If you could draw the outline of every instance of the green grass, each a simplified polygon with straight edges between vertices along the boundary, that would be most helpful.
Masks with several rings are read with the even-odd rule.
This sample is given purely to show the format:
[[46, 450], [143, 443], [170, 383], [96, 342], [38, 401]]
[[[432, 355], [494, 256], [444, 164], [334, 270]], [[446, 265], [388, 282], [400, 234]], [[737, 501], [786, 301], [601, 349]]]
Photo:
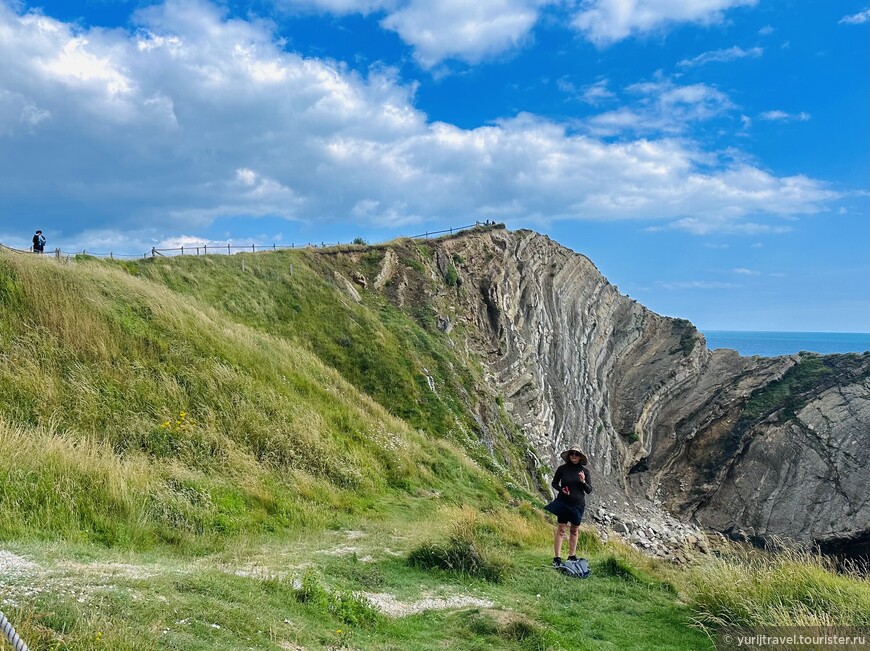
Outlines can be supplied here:
[[291, 527], [325, 527], [328, 512], [349, 513], [375, 512], [384, 494], [436, 489], [457, 499], [495, 498], [503, 489], [448, 442], [428, 437], [397, 419], [300, 344], [232, 321], [205, 304], [101, 263], [91, 262], [70, 267], [10, 256], [0, 261], [0, 343], [0, 508], [8, 515], [0, 524], [0, 539], [57, 537], [139, 547], [165, 543], [208, 549], [228, 534], [268, 532]]
[[[373, 282], [384, 254], [377, 248], [367, 252], [327, 253], [301, 250], [262, 254], [161, 259], [122, 263], [126, 272], [155, 281], [188, 298], [213, 306], [231, 321], [279, 337], [311, 352], [393, 415], [406, 421], [412, 427], [459, 444], [479, 463], [491, 470], [503, 470], [530, 491], [535, 486], [526, 480], [524, 446], [516, 442], [508, 427], [499, 425], [488, 433], [496, 453], [495, 457], [480, 441], [485, 437], [475, 413], [484, 405], [496, 411], [496, 396], [487, 390], [480, 370], [459, 357], [455, 346], [435, 326], [434, 312], [428, 302], [414, 301], [403, 311], [378, 293], [362, 290], [363, 304], [353, 302], [335, 281], [334, 271], [349, 279], [357, 272]], [[413, 268], [421, 280], [429, 275], [423, 263], [435, 264], [430, 246], [402, 240], [395, 245], [401, 261]], [[241, 258], [245, 260], [245, 273], [241, 268]], [[110, 267], [121, 263], [102, 262]]]
[[[614, 542], [602, 545], [593, 531], [582, 529], [581, 553], [589, 558], [594, 575], [584, 582], [562, 576], [548, 567], [552, 533], [533, 491], [548, 478], [528, 476], [525, 465], [526, 441], [476, 367], [432, 322], [435, 307], [419, 302], [403, 310], [378, 293], [363, 291], [359, 305], [333, 279], [359, 272], [372, 282], [383, 258], [380, 249], [350, 249], [341, 256], [298, 251], [245, 256], [213, 257], [115, 263], [87, 258], [68, 266], [34, 256], [0, 255], [0, 501], [2, 550], [36, 563], [17, 572], [5, 567], [0, 582], [1, 606], [33, 650], [404, 649], [711, 649], [707, 633], [722, 625], [787, 621], [866, 625], [867, 583], [806, 558], [728, 557], [680, 569], [658, 563]], [[378, 593], [408, 606], [425, 598], [474, 598], [490, 603], [392, 616], [375, 610], [362, 593]], [[437, 258], [430, 244], [397, 242], [400, 257], [428, 288]], [[784, 380], [793, 391], [825, 371], [808, 365]], [[463, 292], [444, 278], [434, 292]], [[486, 412], [487, 432], [474, 419]]]
[[752, 396], [742, 413], [737, 427], [751, 423], [778, 410], [782, 410], [781, 421], [792, 418], [806, 400], [802, 394], [810, 389], [817, 388], [822, 380], [832, 375], [833, 371], [826, 363], [825, 359], [815, 355], [802, 355], [800, 361], [788, 371], [780, 380], [770, 383]]
[[[509, 552], [513, 570], [497, 584], [466, 574], [415, 568], [406, 559], [421, 537], [436, 535], [458, 517], [474, 519], [467, 509], [433, 507], [423, 519], [410, 521], [400, 512], [379, 523], [370, 524], [353, 539], [340, 529], [321, 536], [240, 540], [235, 547], [185, 563], [166, 551], [117, 553], [83, 544], [64, 548], [34, 542], [14, 547], [14, 552], [32, 559], [48, 570], [34, 578], [8, 581], [10, 596], [21, 583], [32, 587], [28, 597], [16, 597], [16, 608], [3, 607], [32, 649], [179, 649], [190, 650], [303, 648], [322, 650], [339, 648], [377, 650], [453, 648], [467, 651], [489, 649], [652, 649], [694, 650], [712, 648], [703, 633], [689, 626], [692, 612], [671, 593], [607, 575], [599, 569], [606, 555], [620, 550], [599, 547], [584, 551], [592, 561], [593, 577], [583, 581], [562, 576], [549, 567], [547, 548], [515, 549]], [[470, 597], [491, 603], [393, 616], [375, 610], [362, 593], [391, 594], [398, 603], [410, 606], [423, 599]], [[521, 521], [508, 509], [477, 516], [478, 537], [506, 520], [505, 532]], [[539, 518], [526, 522], [518, 536], [544, 540], [549, 530]]]
[[820, 626], [870, 627], [870, 581], [867, 576], [838, 572], [826, 558], [806, 553], [791, 551], [768, 554], [744, 551], [732, 552], [709, 562], [691, 574], [691, 591], [699, 623], [712, 629], [718, 626], [752, 627], [763, 626]]

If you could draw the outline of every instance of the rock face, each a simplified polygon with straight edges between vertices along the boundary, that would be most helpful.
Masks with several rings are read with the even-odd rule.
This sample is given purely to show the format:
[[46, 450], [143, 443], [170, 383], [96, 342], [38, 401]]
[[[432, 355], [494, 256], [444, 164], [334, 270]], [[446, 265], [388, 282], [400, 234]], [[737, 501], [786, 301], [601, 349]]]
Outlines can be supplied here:
[[625, 497], [634, 504], [661, 505], [681, 520], [757, 541], [777, 537], [829, 545], [865, 544], [870, 538], [870, 467], [865, 463], [870, 445], [870, 355], [742, 357], [732, 350], [708, 351], [703, 337], [688, 321], [659, 316], [616, 290], [589, 260], [536, 233], [489, 228], [427, 243], [431, 256], [419, 258], [429, 271], [426, 286], [415, 287], [390, 247], [374, 286], [402, 304], [409, 295], [425, 296], [440, 314], [451, 315], [451, 329], [443, 332], [456, 344], [478, 355], [511, 415], [521, 427], [541, 460], [555, 468], [558, 451], [576, 440], [588, 451], [600, 492]]

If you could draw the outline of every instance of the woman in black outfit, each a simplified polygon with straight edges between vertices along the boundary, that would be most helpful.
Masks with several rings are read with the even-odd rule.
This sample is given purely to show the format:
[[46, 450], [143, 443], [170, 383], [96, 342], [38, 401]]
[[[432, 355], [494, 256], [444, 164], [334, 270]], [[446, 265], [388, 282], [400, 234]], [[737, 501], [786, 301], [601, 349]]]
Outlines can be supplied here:
[[554, 534], [554, 553], [553, 566], [561, 565], [561, 550], [567, 523], [571, 524], [569, 540], [569, 561], [576, 560], [576, 551], [579, 527], [585, 508], [585, 495], [592, 492], [591, 475], [587, 466], [588, 462], [587, 456], [578, 446], [571, 446], [559, 455], [566, 462], [557, 469], [551, 485], [557, 492], [556, 498], [544, 508], [558, 517]]

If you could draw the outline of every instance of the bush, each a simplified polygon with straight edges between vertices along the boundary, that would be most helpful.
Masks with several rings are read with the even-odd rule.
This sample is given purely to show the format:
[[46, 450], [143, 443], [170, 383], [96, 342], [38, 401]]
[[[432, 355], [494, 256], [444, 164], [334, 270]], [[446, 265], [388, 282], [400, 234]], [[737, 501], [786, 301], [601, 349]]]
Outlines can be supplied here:
[[451, 287], [456, 287], [458, 284], [458, 274], [456, 268], [451, 264], [448, 268], [446, 272], [445, 279], [446, 284]]
[[378, 621], [380, 614], [367, 600], [351, 592], [337, 591], [330, 591], [323, 587], [311, 573], [304, 575], [300, 586], [295, 593], [298, 601], [309, 605], [322, 613], [331, 615], [348, 625], [362, 626], [374, 624]]

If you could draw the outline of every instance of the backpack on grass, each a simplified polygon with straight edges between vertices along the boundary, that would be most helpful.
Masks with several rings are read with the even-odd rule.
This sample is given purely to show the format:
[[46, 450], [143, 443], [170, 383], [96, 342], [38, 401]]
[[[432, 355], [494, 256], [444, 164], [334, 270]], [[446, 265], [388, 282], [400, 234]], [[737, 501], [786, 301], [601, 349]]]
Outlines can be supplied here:
[[591, 571], [587, 559], [581, 558], [575, 561], [567, 561], [556, 567], [557, 570], [570, 577], [584, 579], [590, 577]]

